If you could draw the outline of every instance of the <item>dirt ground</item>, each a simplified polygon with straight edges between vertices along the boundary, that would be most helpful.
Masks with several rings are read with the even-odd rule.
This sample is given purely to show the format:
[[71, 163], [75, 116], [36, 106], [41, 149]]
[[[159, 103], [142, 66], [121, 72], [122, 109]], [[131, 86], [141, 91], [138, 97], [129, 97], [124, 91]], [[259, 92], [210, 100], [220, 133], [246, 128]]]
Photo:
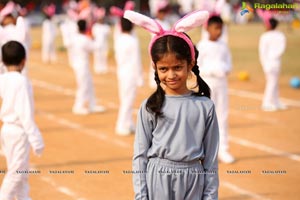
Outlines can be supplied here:
[[[36, 27], [33, 31], [33, 44], [28, 63], [29, 69], [29, 75], [33, 85], [36, 111], [36, 121], [43, 135], [46, 145], [45, 152], [41, 158], [31, 156], [31, 168], [36, 172], [30, 175], [31, 196], [33, 200], [126, 200], [133, 199], [132, 176], [128, 171], [131, 167], [131, 162], [134, 136], [123, 137], [115, 135], [114, 130], [118, 110], [117, 83], [113, 56], [110, 51], [109, 72], [103, 75], [93, 75], [98, 102], [107, 107], [107, 112], [100, 114], [93, 114], [86, 116], [76, 116], [71, 111], [76, 87], [73, 73], [67, 62], [66, 52], [58, 51], [58, 62], [54, 64], [45, 64], [41, 63], [40, 44], [40, 30]], [[230, 27], [230, 45], [233, 56], [234, 69], [229, 77], [230, 97], [229, 131], [230, 135], [230, 150], [237, 160], [231, 165], [220, 163], [219, 167], [220, 181], [219, 200], [252, 200], [256, 199], [291, 200], [300, 199], [297, 195], [300, 181], [300, 128], [298, 119], [300, 112], [300, 89], [296, 90], [289, 87], [288, 82], [292, 74], [300, 75], [299, 64], [299, 47], [300, 41], [299, 32], [287, 32], [289, 49], [283, 63], [289, 66], [283, 70], [283, 74], [280, 80], [281, 96], [284, 102], [289, 106], [288, 110], [276, 112], [263, 112], [260, 108], [264, 85], [264, 78], [257, 57], [257, 42], [258, 36], [262, 31], [261, 25], [250, 25], [245, 27], [235, 26]], [[139, 89], [135, 104], [136, 111], [141, 102], [151, 94], [152, 90], [146, 85]], [[145, 84], [148, 80], [148, 60], [146, 52], [147, 40], [142, 40]], [[239, 81], [235, 75], [241, 70], [248, 70], [251, 77], [249, 81]], [[6, 168], [4, 156], [0, 156], [0, 182], [3, 178]], [[254, 35], [245, 34], [252, 31]], [[195, 36], [196, 42], [199, 37]]]

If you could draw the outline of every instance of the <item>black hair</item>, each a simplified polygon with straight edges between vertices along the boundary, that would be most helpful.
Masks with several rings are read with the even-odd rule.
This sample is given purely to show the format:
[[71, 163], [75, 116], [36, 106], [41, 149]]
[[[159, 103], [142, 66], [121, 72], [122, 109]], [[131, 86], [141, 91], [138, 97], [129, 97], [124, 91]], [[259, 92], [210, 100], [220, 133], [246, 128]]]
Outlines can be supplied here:
[[77, 23], [79, 32], [85, 32], [87, 28], [87, 24], [85, 20], [81, 19], [80, 21], [79, 19]]
[[278, 20], [275, 19], [275, 18], [271, 18], [269, 19], [270, 27], [272, 30], [276, 29], [276, 28], [278, 24]]
[[223, 21], [221, 17], [216, 15], [212, 15], [214, 16], [209, 17], [207, 24], [209, 26], [212, 24], [219, 24], [223, 25]]
[[21, 63], [26, 57], [26, 52], [24, 47], [20, 42], [14, 41], [9, 41], [3, 45], [1, 50], [2, 52], [2, 59], [3, 63], [7, 66], [16, 65], [22, 64]]
[[[182, 38], [170, 35], [167, 35], [157, 39], [153, 45], [150, 53], [151, 53], [152, 60], [155, 66], [158, 61], [167, 53], [174, 53], [178, 60], [186, 60], [188, 64], [192, 63], [191, 53], [190, 48], [187, 42]], [[148, 112], [154, 113], [156, 117], [160, 117], [164, 115], [161, 111], [165, 98], [165, 92], [161, 86], [157, 71], [155, 68], [155, 80], [157, 85], [157, 89], [148, 99], [146, 104], [146, 108]], [[198, 85], [198, 91], [192, 94], [198, 96], [205, 96], [210, 98], [210, 91], [209, 87], [205, 82], [200, 76], [199, 66], [197, 65], [198, 51], [194, 46], [195, 52], [195, 63], [192, 70], [197, 79], [197, 83], [196, 88]]]
[[121, 18], [121, 28], [122, 32], [128, 32], [132, 31], [133, 27], [133, 26], [132, 22], [125, 18]]

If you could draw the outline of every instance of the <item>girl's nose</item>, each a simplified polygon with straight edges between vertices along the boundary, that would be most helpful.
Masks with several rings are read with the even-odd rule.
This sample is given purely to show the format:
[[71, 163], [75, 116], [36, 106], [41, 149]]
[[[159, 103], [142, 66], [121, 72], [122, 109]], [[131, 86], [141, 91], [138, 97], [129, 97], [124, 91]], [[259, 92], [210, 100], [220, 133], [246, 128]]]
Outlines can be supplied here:
[[174, 70], [170, 70], [168, 78], [172, 79], [176, 77], [177, 75], [175, 71]]

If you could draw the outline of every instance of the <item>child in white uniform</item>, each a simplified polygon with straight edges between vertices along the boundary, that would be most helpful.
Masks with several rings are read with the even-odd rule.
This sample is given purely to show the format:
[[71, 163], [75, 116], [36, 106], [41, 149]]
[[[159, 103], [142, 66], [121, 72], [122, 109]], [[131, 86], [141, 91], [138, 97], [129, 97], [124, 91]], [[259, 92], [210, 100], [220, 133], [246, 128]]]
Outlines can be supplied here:
[[55, 13], [55, 7], [52, 7], [51, 5], [44, 9], [45, 15], [46, 13], [46, 18], [43, 22], [42, 27], [42, 60], [44, 63], [55, 62], [57, 58], [56, 57], [55, 43], [56, 33], [56, 26], [54, 22], [53, 21], [52, 17]]
[[[1, 187], [0, 196], [0, 200], [24, 199], [29, 200], [29, 196], [28, 173], [25, 172], [29, 170], [29, 162], [30, 146], [31, 146], [35, 154], [40, 156], [44, 148], [43, 140], [39, 130], [34, 121], [34, 113], [32, 89], [28, 79], [20, 73], [25, 63], [25, 49], [21, 43], [14, 41], [10, 41], [2, 46], [2, 59], [8, 71], [4, 74], [0, 75], [0, 97], [2, 100], [2, 104], [0, 112], [0, 118], [3, 123], [1, 130], [1, 146], [7, 162], [7, 171]], [[18, 173], [19, 170], [22, 173]]]
[[108, 48], [108, 38], [111, 31], [109, 25], [104, 23], [104, 19], [105, 13], [104, 10], [102, 16], [98, 16], [99, 18], [97, 22], [92, 26], [92, 35], [95, 40], [96, 46], [96, 48], [93, 53], [94, 63], [94, 71], [98, 74], [106, 73], [108, 70], [107, 64]]
[[277, 30], [276, 29], [278, 22], [276, 19], [272, 18], [269, 21], [269, 26], [266, 25], [267, 31], [261, 35], [259, 42], [259, 54], [260, 60], [263, 70], [265, 74], [266, 82], [265, 90], [263, 99], [262, 108], [265, 111], [276, 111], [282, 109], [286, 109], [286, 106], [280, 102], [279, 98], [279, 94], [278, 81], [280, 73], [281, 67], [281, 58], [285, 50], [286, 44], [286, 39], [283, 33]]
[[211, 89], [211, 98], [214, 102], [216, 106], [216, 111], [218, 118], [220, 134], [220, 141], [219, 158], [222, 162], [226, 163], [230, 163], [234, 162], [234, 158], [228, 151], [229, 147], [228, 142], [228, 93], [227, 76], [231, 69], [231, 57], [229, 49], [225, 42], [218, 40], [222, 33], [222, 27], [223, 23], [222, 19], [218, 16], [211, 16], [208, 21], [207, 30], [209, 34], [209, 40], [201, 40], [197, 45], [199, 52], [198, 61], [201, 73], [205, 81], [207, 82]]
[[70, 48], [71, 49], [72, 67], [74, 71], [77, 84], [77, 90], [74, 105], [72, 110], [74, 114], [85, 115], [94, 112], [102, 112], [106, 109], [102, 106], [96, 106], [96, 100], [94, 91], [94, 87], [92, 77], [89, 66], [90, 66], [89, 61], [89, 57], [91, 53], [95, 48], [93, 40], [86, 35], [85, 36], [86, 30], [86, 20], [79, 20], [78, 25], [79, 33], [77, 33], [72, 36], [72, 40]]
[[116, 127], [116, 133], [119, 135], [128, 135], [134, 132], [135, 126], [133, 120], [133, 104], [136, 96], [136, 92], [137, 86], [141, 86], [143, 83], [142, 69], [140, 49], [139, 42], [137, 38], [132, 35], [133, 25], [128, 19], [121, 18], [121, 32], [115, 42], [115, 56], [117, 64], [117, 72], [119, 92], [119, 97], [120, 105]]
[[[177, 22], [171, 31], [167, 31], [151, 19], [131, 11], [126, 11], [124, 17], [157, 34], [151, 41], [149, 50], [155, 71], [155, 80], [157, 84], [157, 89], [142, 105], [139, 111], [134, 146], [133, 169], [133, 176], [135, 199], [140, 200], [144, 199], [155, 200], [162, 199], [167, 200], [200, 200], [205, 199], [218, 200], [218, 145], [219, 141], [217, 120], [213, 102], [209, 99], [210, 93], [208, 85], [200, 78], [197, 62], [197, 50], [190, 39], [184, 32], [201, 25], [208, 17], [208, 12], [196, 12]], [[193, 91], [187, 88], [187, 80], [192, 73], [196, 76], [198, 88]]]

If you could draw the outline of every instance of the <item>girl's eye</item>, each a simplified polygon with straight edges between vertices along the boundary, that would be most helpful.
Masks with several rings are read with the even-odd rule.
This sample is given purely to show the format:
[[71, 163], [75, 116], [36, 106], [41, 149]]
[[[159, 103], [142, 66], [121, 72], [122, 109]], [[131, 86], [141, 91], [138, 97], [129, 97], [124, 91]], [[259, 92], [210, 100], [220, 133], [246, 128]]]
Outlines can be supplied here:
[[182, 69], [182, 66], [175, 66], [175, 70], [178, 71]]
[[168, 71], [167, 70], [167, 68], [166, 67], [163, 67], [159, 68], [159, 71], [164, 72]]

